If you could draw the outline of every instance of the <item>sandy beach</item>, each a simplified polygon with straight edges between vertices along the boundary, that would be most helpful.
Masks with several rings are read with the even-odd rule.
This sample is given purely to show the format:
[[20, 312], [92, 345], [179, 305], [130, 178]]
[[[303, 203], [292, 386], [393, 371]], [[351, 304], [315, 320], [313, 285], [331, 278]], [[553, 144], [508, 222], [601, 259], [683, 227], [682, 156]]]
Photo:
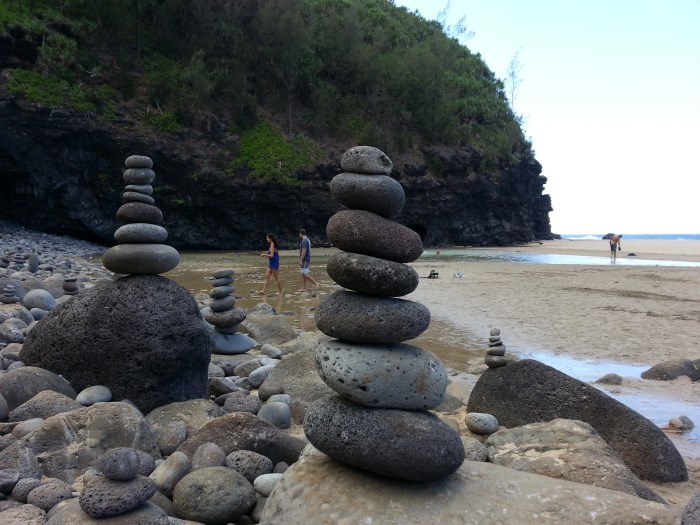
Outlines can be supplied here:
[[[628, 266], [620, 264], [630, 251], [645, 259], [700, 262], [700, 241], [631, 241], [627, 243], [623, 241], [624, 249], [617, 264], [584, 265], [570, 264], [534, 264], [519, 262], [478, 262], [458, 260], [446, 255], [422, 258], [411, 264], [423, 278], [433, 269], [441, 273], [438, 279], [421, 279], [418, 289], [406, 298], [421, 302], [430, 308], [432, 318], [446, 321], [485, 346], [491, 328], [499, 327], [508, 350], [523, 355], [533, 352], [576, 359], [584, 362], [635, 365], [647, 368], [662, 361], [681, 358], [699, 359], [700, 353], [700, 267]], [[638, 369], [635, 375], [618, 372], [624, 378], [622, 386], [600, 387], [613, 394], [628, 395], [647, 400], [664, 416], [664, 407], [668, 407], [668, 418], [678, 416], [675, 405], [696, 407], [700, 394], [700, 384], [685, 377], [671, 381], [641, 380]], [[691, 483], [669, 491], [669, 485], [654, 487], [666, 497], [679, 503], [700, 487], [700, 441], [694, 436], [668, 434], [686, 459]], [[502, 249], [530, 253], [595, 256], [609, 258], [608, 242], [556, 240]], [[456, 272], [462, 272], [463, 278], [454, 278]]]

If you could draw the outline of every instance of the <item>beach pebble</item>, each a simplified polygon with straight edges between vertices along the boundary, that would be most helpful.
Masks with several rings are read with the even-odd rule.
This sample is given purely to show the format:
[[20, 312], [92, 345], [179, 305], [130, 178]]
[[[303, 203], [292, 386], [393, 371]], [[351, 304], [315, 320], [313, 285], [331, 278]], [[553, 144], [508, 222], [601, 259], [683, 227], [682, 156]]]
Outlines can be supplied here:
[[475, 434], [488, 435], [492, 434], [498, 431], [499, 427], [498, 421], [492, 414], [471, 412], [466, 414], [465, 418], [465, 422], [469, 430]]
[[277, 402], [286, 403], [287, 405], [291, 405], [292, 403], [292, 398], [290, 395], [286, 394], [274, 394], [268, 398], [267, 402]]
[[255, 358], [254, 359], [250, 359], [239, 364], [233, 369], [233, 375], [241, 377], [249, 377], [250, 373], [257, 369], [261, 367], [260, 359]]
[[502, 356], [486, 355], [484, 361], [486, 365], [490, 368], [497, 368], [508, 365], [508, 361], [506, 357]]
[[230, 392], [227, 396], [223, 406], [225, 413], [238, 412], [246, 412], [257, 415], [262, 405], [261, 400], [256, 396], [255, 396], [241, 392]]
[[248, 480], [236, 471], [225, 467], [211, 467], [194, 471], [183, 478], [176, 486], [173, 496], [173, 502], [177, 516], [186, 519], [206, 523], [224, 524], [235, 521], [241, 516], [251, 511], [256, 504], [256, 491]]
[[405, 264], [360, 254], [340, 252], [332, 255], [327, 264], [327, 272], [334, 281], [345, 288], [367, 294], [388, 297], [404, 296], [412, 292], [417, 288], [419, 281], [419, 276], [413, 268]]
[[176, 249], [164, 244], [119, 244], [108, 249], [103, 256], [103, 263], [107, 269], [115, 273], [127, 275], [157, 274], [164, 273], [174, 268], [179, 264], [180, 256]]
[[7, 494], [11, 492], [18, 481], [19, 481], [21, 473], [17, 470], [12, 468], [2, 468], [0, 471], [0, 493]]
[[28, 309], [36, 308], [48, 311], [52, 310], [56, 305], [56, 301], [51, 292], [39, 288], [28, 291], [25, 295], [21, 303]]
[[101, 385], [94, 385], [84, 389], [77, 395], [75, 400], [82, 405], [89, 406], [99, 402], [108, 402], [112, 400], [112, 394], [109, 388]]
[[398, 214], [405, 204], [405, 194], [403, 188], [399, 182], [386, 175], [368, 175], [353, 173], [342, 173], [331, 179], [330, 190], [333, 198], [348, 208], [364, 210], [376, 213], [386, 218], [391, 218]]
[[[237, 333], [229, 334], [221, 333], [218, 329], [214, 334], [214, 353], [228, 355], [243, 354], [258, 345], [257, 341], [244, 334]], [[235, 326], [232, 330], [235, 332], [239, 329]]]
[[104, 475], [111, 479], [125, 481], [133, 479], [138, 475], [140, 467], [140, 458], [138, 454], [134, 449], [126, 447], [117, 447], [109, 450], [98, 459], [97, 466]]
[[17, 439], [19, 439], [29, 434], [40, 427], [43, 423], [45, 419], [39, 418], [34, 418], [28, 420], [19, 422], [12, 431], [12, 435]]
[[39, 320], [45, 317], [48, 313], [48, 311], [40, 308], [32, 308], [31, 307], [30, 312], [33, 318], [38, 321]]
[[122, 203], [135, 202], [139, 202], [151, 205], [155, 204], [155, 199], [151, 196], [136, 192], [125, 191], [122, 195]]
[[226, 455], [222, 449], [217, 444], [209, 442], [203, 444], [198, 447], [192, 456], [191, 462], [192, 464], [191, 471], [209, 467], [221, 466], [225, 465], [226, 459]]
[[157, 429], [156, 436], [156, 440], [160, 451], [164, 456], [168, 456], [174, 452], [187, 438], [187, 429], [185, 423], [182, 421], [173, 421]]
[[276, 364], [270, 364], [268, 365], [262, 366], [254, 370], [249, 374], [248, 379], [253, 387], [259, 387], [265, 380], [269, 374], [274, 368]]
[[125, 166], [128, 168], [145, 168], [149, 169], [153, 167], [153, 162], [151, 158], [147, 156], [139, 155], [131, 155], [125, 159]]
[[191, 466], [190, 460], [186, 454], [175, 451], [148, 476], [155, 482], [158, 490], [167, 496], [171, 497], [174, 489], [178, 482], [186, 475], [190, 472]]
[[490, 336], [500, 336], [501, 332], [500, 329], [496, 328], [492, 328], [490, 331]]
[[213, 364], [214, 363], [209, 363], [208, 368], [208, 376], [209, 378], [216, 377], [225, 377], [225, 373], [223, 369], [217, 365]]
[[258, 411], [257, 416], [263, 420], [281, 429], [288, 429], [291, 425], [291, 412], [289, 404], [280, 402], [268, 401]]
[[671, 418], [669, 422], [669, 426], [676, 428], [683, 431], [687, 431], [693, 429], [695, 425], [693, 421], [688, 417], [683, 415], [677, 417]]
[[12, 496], [17, 500], [21, 502], [26, 503], [27, 497], [32, 490], [37, 487], [42, 483], [40, 479], [27, 477], [29, 478], [25, 478], [19, 479], [12, 490]]
[[390, 158], [378, 148], [370, 146], [355, 146], [345, 151], [341, 158], [341, 168], [345, 171], [363, 174], [390, 174], [393, 168], [393, 164]]
[[150, 499], [156, 493], [156, 484], [147, 477], [140, 476], [128, 481], [118, 481], [107, 478], [95, 479], [87, 484], [80, 496], [79, 503], [84, 512], [95, 518], [101, 518], [120, 515], [138, 507]]
[[137, 222], [126, 224], [118, 228], [114, 233], [114, 240], [119, 243], [162, 243], [168, 238], [168, 232], [164, 227], [154, 224]]
[[246, 478], [249, 482], [253, 483], [256, 478], [261, 475], [273, 472], [273, 464], [271, 460], [265, 456], [256, 452], [247, 450], [237, 450], [229, 454], [226, 458], [226, 466], [238, 472]]
[[29, 492], [27, 496], [27, 503], [38, 507], [45, 511], [48, 511], [60, 502], [72, 498], [72, 491], [71, 486], [60, 480], [52, 480], [41, 484]]
[[257, 477], [254, 481], [253, 485], [256, 491], [260, 494], [265, 497], [269, 496], [277, 483], [283, 478], [283, 474], [275, 473], [270, 473], [268, 474], [263, 474]]
[[477, 461], [484, 462], [488, 460], [488, 450], [486, 446], [475, 438], [464, 436], [461, 437], [465, 452], [465, 461]]
[[612, 373], [608, 373], [610, 374], [606, 374], [594, 382], [600, 384], [615, 385], [621, 385], [624, 379], [618, 374]]
[[283, 351], [279, 348], [273, 345], [269, 344], [264, 344], [260, 349], [260, 353], [274, 359], [279, 359], [283, 356]]
[[150, 185], [153, 181], [155, 177], [155, 172], [149, 168], [141, 167], [137, 168], [128, 168], [123, 173], [123, 181], [130, 185]]
[[[16, 408], [10, 414], [8, 420], [11, 422], [24, 421], [36, 418], [46, 419], [59, 413], [68, 412], [82, 408], [82, 405], [73, 400], [72, 398], [60, 393], [49, 390], [46, 390], [39, 393]], [[15, 361], [13, 365], [21, 362]]]

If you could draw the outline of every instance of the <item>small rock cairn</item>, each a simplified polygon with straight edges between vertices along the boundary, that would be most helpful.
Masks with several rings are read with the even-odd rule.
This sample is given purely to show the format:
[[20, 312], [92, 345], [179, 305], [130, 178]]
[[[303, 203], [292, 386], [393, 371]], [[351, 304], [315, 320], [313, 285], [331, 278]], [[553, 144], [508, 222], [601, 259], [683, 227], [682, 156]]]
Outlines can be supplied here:
[[315, 447], [338, 461], [392, 478], [420, 481], [440, 479], [454, 472], [464, 460], [464, 449], [458, 434], [428, 410], [439, 405], [444, 398], [448, 378], [443, 363], [431, 352], [402, 342], [417, 337], [429, 327], [430, 311], [422, 304], [398, 298], [411, 292], [418, 286], [419, 276], [407, 263], [417, 259], [423, 252], [422, 241], [416, 232], [391, 220], [403, 208], [405, 197], [402, 186], [389, 176], [394, 164], [378, 148], [359, 146], [346, 151], [341, 160], [342, 173], [333, 178], [330, 187], [333, 197], [350, 209], [338, 212], [328, 221], [327, 234], [333, 245], [343, 251], [330, 257], [327, 267], [329, 277], [346, 289], [332, 293], [319, 306], [314, 316], [319, 331], [337, 339], [321, 343], [314, 356], [321, 379], [338, 394], [316, 401], [307, 411], [303, 426], [306, 436]]
[[3, 294], [0, 298], [0, 303], [7, 304], [13, 304], [19, 302], [19, 298], [15, 286], [8, 283], [3, 289]]
[[508, 365], [508, 361], [505, 356], [506, 348], [501, 339], [500, 334], [500, 329], [494, 327], [490, 332], [488, 347], [485, 358], [485, 364], [490, 368], [497, 368]]
[[152, 160], [147, 156], [134, 155], [127, 158], [125, 162], [126, 168], [122, 177], [127, 184], [122, 197], [123, 205], [118, 209], [116, 216], [124, 225], [115, 231], [114, 238], [119, 244], [106, 251], [103, 258], [103, 263], [106, 268], [116, 274], [161, 274], [173, 269], [179, 264], [180, 256], [176, 249], [168, 245], [162, 244], [168, 236], [167, 230], [161, 226], [163, 219], [162, 211], [154, 205], [155, 201], [152, 196], [153, 190], [151, 184], [155, 177]]
[[234, 269], [225, 269], [216, 271], [212, 274], [214, 278], [212, 282], [213, 289], [208, 293], [212, 300], [204, 314], [204, 319], [214, 327], [214, 353], [223, 354], [236, 354], [245, 353], [256, 345], [255, 341], [243, 334], [237, 333], [240, 323], [244, 321], [247, 315], [244, 310], [235, 306], [235, 299], [232, 294], [236, 290], [233, 286], [234, 278]]
[[78, 286], [76, 277], [69, 277], [65, 278], [62, 287], [64, 295], [70, 296], [78, 294], [79, 290], [79, 286]]

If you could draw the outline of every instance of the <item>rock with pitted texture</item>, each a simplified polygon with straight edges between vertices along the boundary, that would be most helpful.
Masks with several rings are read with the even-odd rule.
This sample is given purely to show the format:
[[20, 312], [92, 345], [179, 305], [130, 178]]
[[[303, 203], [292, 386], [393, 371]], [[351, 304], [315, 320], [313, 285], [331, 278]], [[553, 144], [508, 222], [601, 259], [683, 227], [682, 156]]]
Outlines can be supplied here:
[[119, 244], [108, 249], [103, 256], [103, 263], [107, 269], [116, 273], [138, 275], [164, 273], [173, 269], [179, 264], [180, 258], [179, 252], [174, 248], [167, 245], [142, 243], [144, 244]]
[[375, 297], [348, 291], [337, 291], [328, 296], [316, 310], [315, 317], [317, 328], [325, 334], [347, 342], [385, 344], [399, 343], [417, 337], [428, 328], [430, 321], [430, 313], [427, 307], [419, 303], [402, 299]]
[[387, 218], [395, 217], [405, 205], [405, 196], [403, 188], [399, 182], [386, 175], [365, 175], [354, 173], [343, 173], [333, 178], [330, 185], [331, 194], [337, 201], [349, 208], [369, 211]]
[[345, 151], [341, 159], [341, 168], [346, 171], [364, 174], [390, 174], [393, 168], [393, 164], [390, 158], [383, 152], [376, 147], [368, 146], [355, 146]]
[[25, 361], [29, 366], [14, 369], [0, 375], [0, 394], [5, 400], [10, 411], [15, 409], [41, 392], [45, 390], [55, 391], [73, 399], [77, 394], [70, 384], [62, 377], [46, 369], [33, 366]]
[[344, 252], [332, 254], [327, 264], [327, 271], [330, 277], [338, 284], [348, 289], [370, 295], [389, 297], [395, 297], [407, 295], [415, 290], [419, 283], [419, 276], [413, 268], [405, 264], [360, 254]]
[[150, 478], [139, 476], [133, 479], [125, 481], [114, 480], [106, 477], [94, 479], [87, 484], [80, 496], [79, 503], [84, 512], [93, 517], [100, 518], [115, 516], [125, 513], [138, 507], [149, 500], [156, 493], [156, 484]]

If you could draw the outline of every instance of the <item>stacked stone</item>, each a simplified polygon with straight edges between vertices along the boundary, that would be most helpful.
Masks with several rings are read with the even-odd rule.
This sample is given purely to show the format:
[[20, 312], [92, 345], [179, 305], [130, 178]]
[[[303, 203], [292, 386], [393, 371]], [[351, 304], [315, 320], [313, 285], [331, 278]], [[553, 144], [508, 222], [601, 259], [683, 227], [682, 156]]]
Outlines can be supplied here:
[[103, 258], [103, 264], [109, 270], [118, 274], [161, 274], [173, 269], [179, 264], [180, 255], [173, 247], [163, 244], [169, 233], [161, 225], [164, 219], [161, 210], [154, 205], [155, 201], [152, 196], [153, 190], [151, 184], [155, 177], [152, 160], [145, 156], [134, 155], [127, 158], [125, 162], [126, 168], [122, 177], [127, 184], [122, 197], [123, 204], [118, 210], [116, 216], [124, 225], [115, 231], [114, 238], [119, 244], [106, 251]]
[[338, 394], [316, 401], [307, 411], [303, 426], [306, 436], [315, 447], [338, 461], [392, 478], [420, 481], [440, 479], [454, 472], [464, 460], [464, 448], [458, 434], [428, 410], [439, 405], [444, 398], [448, 378], [442, 362], [431, 352], [402, 342], [416, 337], [428, 328], [430, 311], [421, 304], [398, 298], [415, 290], [419, 281], [418, 273], [405, 263], [416, 260], [423, 251], [421, 239], [416, 232], [391, 220], [403, 208], [405, 197], [402, 186], [389, 176], [393, 166], [391, 160], [377, 148], [362, 146], [347, 150], [340, 161], [343, 172], [333, 179], [330, 186], [333, 197], [348, 208], [332, 216], [327, 225], [328, 239], [343, 252], [331, 256], [327, 266], [328, 274], [337, 283], [347, 289], [335, 292], [319, 305], [314, 318], [319, 330], [336, 339], [320, 344], [314, 357], [321, 379]]
[[15, 253], [12, 260], [12, 265], [15, 269], [19, 270], [23, 269], [24, 266], [28, 258], [28, 255], [23, 254], [19, 253]]
[[13, 304], [19, 302], [19, 298], [15, 286], [8, 283], [3, 289], [3, 294], [0, 298], [0, 303], [7, 304]]
[[72, 296], [77, 294], [79, 290], [79, 286], [77, 284], [77, 277], [68, 277], [70, 278], [65, 278], [62, 286], [63, 292], [64, 290], [64, 295]]
[[507, 365], [507, 360], [505, 356], [506, 348], [501, 339], [500, 334], [500, 329], [494, 327], [490, 332], [488, 347], [485, 359], [485, 364], [490, 368], [498, 368]]
[[234, 269], [226, 269], [213, 272], [212, 289], [209, 294], [212, 299], [207, 310], [203, 314], [206, 321], [214, 326], [214, 353], [223, 354], [236, 354], [245, 353], [258, 343], [244, 334], [237, 333], [240, 323], [244, 321], [246, 317], [245, 311], [235, 306], [235, 299], [232, 294], [236, 290], [233, 286], [234, 278]]
[[0, 257], [0, 268], [8, 268], [10, 264], [10, 261], [8, 257], [7, 256], [4, 256]]
[[120, 447], [108, 451], [99, 459], [98, 464], [103, 476], [95, 476], [85, 484], [84, 489], [79, 498], [79, 505], [85, 513], [94, 518], [105, 518], [122, 515], [145, 504], [155, 493], [157, 489], [155, 482], [148, 477], [139, 475], [140, 463], [140, 457], [138, 451], [132, 448]]

